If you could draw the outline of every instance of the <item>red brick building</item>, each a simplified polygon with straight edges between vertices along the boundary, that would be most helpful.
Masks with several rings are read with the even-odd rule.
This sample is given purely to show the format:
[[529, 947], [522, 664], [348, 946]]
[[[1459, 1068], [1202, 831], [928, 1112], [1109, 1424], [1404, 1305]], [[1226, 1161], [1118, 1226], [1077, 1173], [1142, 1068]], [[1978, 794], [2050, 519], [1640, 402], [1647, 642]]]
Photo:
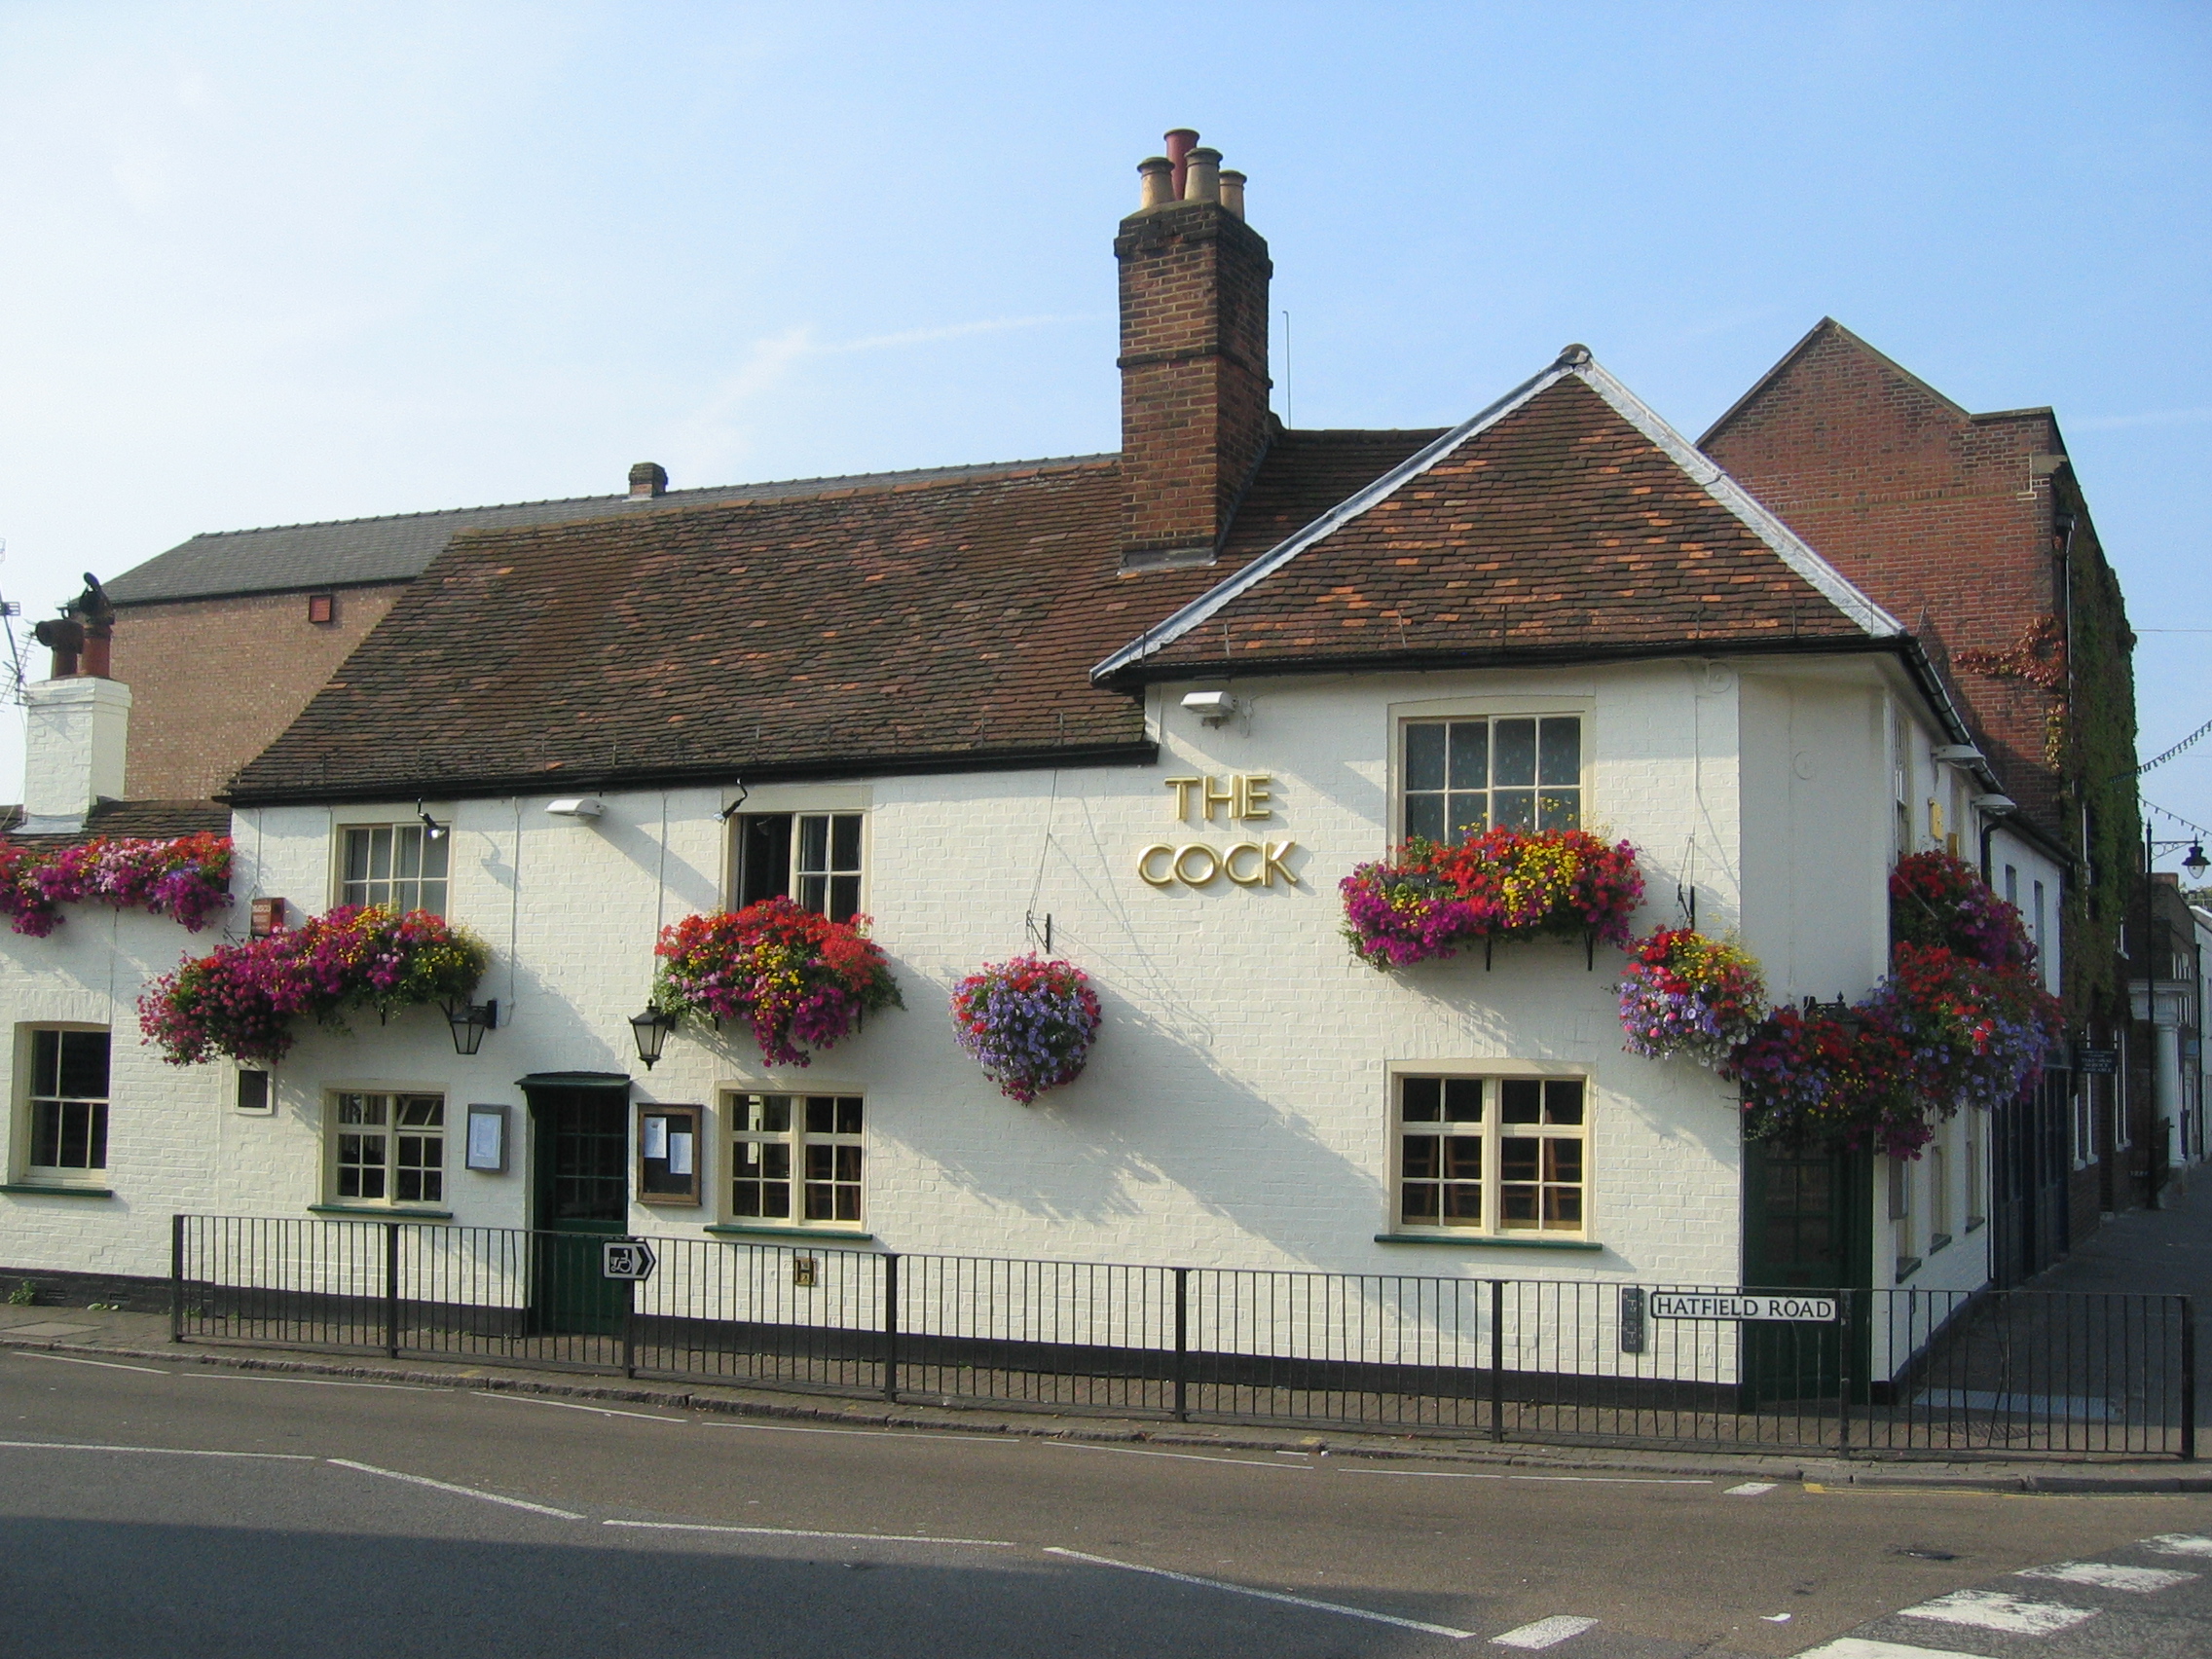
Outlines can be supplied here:
[[[1973, 722], [1991, 780], [2019, 804], [2004, 828], [2072, 862], [2073, 879], [2058, 911], [2069, 1020], [2081, 1048], [2148, 1051], [2148, 1035], [2133, 1033], [2115, 960], [2124, 909], [2136, 880], [2140, 835], [2133, 788], [2132, 632], [2053, 413], [2047, 408], [1971, 413], [1831, 319], [1824, 319], [1706, 433], [1701, 447], [1868, 594], [1947, 654], [1949, 674]], [[2145, 1201], [2151, 1170], [2149, 1089], [2118, 1076], [2055, 1077], [2031, 1123], [2015, 1124], [2012, 1260], [2015, 1272], [2040, 1267], [2096, 1224], [2100, 1213]], [[1960, 847], [1961, 855], [1988, 862], [1987, 848]]]

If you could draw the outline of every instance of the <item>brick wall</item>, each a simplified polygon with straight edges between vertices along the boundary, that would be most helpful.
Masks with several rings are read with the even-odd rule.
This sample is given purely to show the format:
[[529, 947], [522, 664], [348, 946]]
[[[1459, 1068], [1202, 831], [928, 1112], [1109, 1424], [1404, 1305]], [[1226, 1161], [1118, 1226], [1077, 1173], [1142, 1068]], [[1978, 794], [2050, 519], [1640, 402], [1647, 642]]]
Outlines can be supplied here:
[[1211, 549], [1264, 453], [1270, 433], [1268, 346], [1270, 261], [1264, 240], [1216, 203], [1185, 203], [1126, 218], [1114, 244], [1120, 271], [1123, 462], [1126, 508], [1124, 555], [1139, 564], [1145, 556], [1197, 548]]
[[[2012, 653], [2059, 609], [2051, 546], [2051, 461], [2061, 447], [2054, 421], [2046, 410], [1976, 416], [1961, 409], [1831, 321], [1825, 324], [1704, 441], [1706, 451], [1852, 580], [1915, 632], [1935, 632], [1950, 656], [1952, 670], [2007, 788], [2041, 828], [2062, 836], [2058, 773], [2044, 757], [2055, 697], [2030, 680], [1972, 668], [1975, 652]], [[2048, 647], [2033, 660], [2059, 661]]]
[[268, 594], [121, 608], [113, 646], [113, 676], [133, 690], [125, 790], [131, 798], [177, 799], [206, 797], [277, 736], [404, 591], [405, 583], [337, 590], [333, 622], [310, 623], [307, 592]]

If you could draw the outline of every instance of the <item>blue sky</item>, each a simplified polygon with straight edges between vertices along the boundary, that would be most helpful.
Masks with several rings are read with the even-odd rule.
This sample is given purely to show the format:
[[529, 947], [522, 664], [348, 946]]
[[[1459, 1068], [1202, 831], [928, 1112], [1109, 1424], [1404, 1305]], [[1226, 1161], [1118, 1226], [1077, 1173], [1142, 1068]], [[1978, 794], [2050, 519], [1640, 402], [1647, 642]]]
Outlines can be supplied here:
[[[197, 531], [615, 491], [633, 460], [661, 460], [680, 486], [1102, 450], [1118, 443], [1111, 235], [1164, 127], [1190, 124], [1251, 176], [1251, 216], [1276, 260], [1278, 405], [1300, 425], [1421, 425], [1456, 422], [1577, 340], [1694, 436], [1823, 314], [1832, 314], [1971, 409], [2054, 405], [2137, 622], [2144, 755], [2212, 719], [2212, 608], [2200, 481], [2212, 470], [2212, 9], [2197, 4], [1989, 5], [923, 6], [599, 4], [153, 5], [0, 3], [0, 590], [35, 617], [68, 596], [79, 571], [120, 571]], [[2212, 739], [2146, 780], [2151, 800], [2212, 826]], [[19, 777], [19, 733], [7, 721], [0, 776]]]

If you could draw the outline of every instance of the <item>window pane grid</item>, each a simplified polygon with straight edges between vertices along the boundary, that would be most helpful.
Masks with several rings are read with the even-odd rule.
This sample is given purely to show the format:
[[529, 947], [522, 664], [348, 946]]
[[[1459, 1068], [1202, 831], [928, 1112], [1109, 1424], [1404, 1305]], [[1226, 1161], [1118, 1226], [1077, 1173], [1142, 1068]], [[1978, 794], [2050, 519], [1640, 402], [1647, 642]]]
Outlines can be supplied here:
[[439, 1096], [344, 1092], [335, 1097], [334, 1197], [372, 1202], [431, 1203], [443, 1201], [443, 1098]]
[[1570, 830], [1581, 826], [1581, 719], [1573, 715], [1411, 721], [1403, 727], [1403, 833], [1407, 837], [1453, 845], [1494, 827], [1522, 830]]
[[852, 1096], [725, 1095], [732, 1139], [732, 1212], [735, 1217], [834, 1226], [861, 1222], [864, 1160], [863, 1100]]
[[422, 908], [443, 916], [448, 900], [450, 836], [429, 837], [424, 825], [350, 827], [344, 830], [340, 903], [350, 905], [381, 904], [404, 911]]
[[79, 1171], [103, 1169], [106, 1165], [110, 1033], [103, 1031], [70, 1031], [43, 1029], [32, 1032], [30, 1096], [30, 1165], [35, 1168]]
[[1492, 1235], [1527, 1231], [1580, 1235], [1586, 1226], [1586, 1085], [1583, 1079], [1402, 1077], [1398, 1081], [1396, 1154], [1397, 1225], [1427, 1230], [1464, 1230]]

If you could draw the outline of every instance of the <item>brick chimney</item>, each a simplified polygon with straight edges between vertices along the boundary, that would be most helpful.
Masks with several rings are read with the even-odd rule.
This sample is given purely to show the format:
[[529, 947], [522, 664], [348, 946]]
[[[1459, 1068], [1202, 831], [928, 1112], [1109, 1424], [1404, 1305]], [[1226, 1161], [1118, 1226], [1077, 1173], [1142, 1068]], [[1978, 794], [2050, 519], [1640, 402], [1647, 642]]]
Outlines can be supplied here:
[[667, 492], [669, 481], [665, 468], [657, 462], [642, 461], [631, 466], [628, 476], [628, 495], [631, 499], [651, 499], [659, 498]]
[[38, 624], [33, 635], [53, 651], [53, 678], [25, 687], [27, 709], [22, 834], [72, 833], [80, 830], [96, 801], [123, 797], [130, 698], [129, 687], [107, 677], [114, 611], [98, 582], [88, 573], [85, 593], [66, 608], [61, 617]]
[[1268, 352], [1270, 262], [1266, 241], [1242, 222], [1244, 175], [1221, 172], [1219, 152], [1196, 146], [1197, 132], [1179, 129], [1167, 134], [1167, 154], [1139, 164], [1142, 205], [1122, 223], [1114, 247], [1119, 265], [1124, 519], [1121, 567], [1126, 571], [1210, 563], [1276, 427], [1269, 409]]

